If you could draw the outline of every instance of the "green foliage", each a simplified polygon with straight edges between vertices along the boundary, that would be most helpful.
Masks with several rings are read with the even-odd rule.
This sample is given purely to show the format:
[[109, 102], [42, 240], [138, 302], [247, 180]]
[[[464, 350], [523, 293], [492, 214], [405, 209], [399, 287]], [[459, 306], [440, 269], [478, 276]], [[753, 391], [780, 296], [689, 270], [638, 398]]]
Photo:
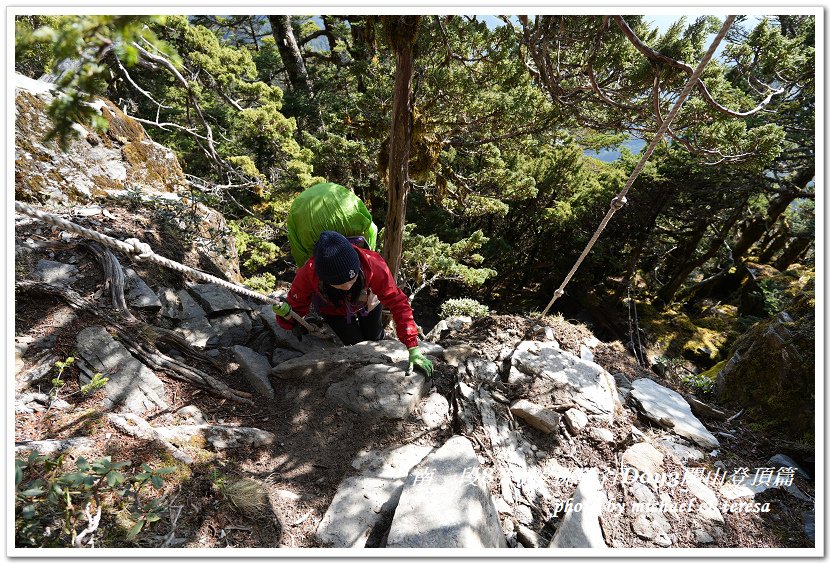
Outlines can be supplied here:
[[46, 59], [44, 52], [46, 48], [50, 49], [48, 59], [59, 73], [56, 85], [64, 95], [56, 96], [47, 111], [54, 125], [46, 139], [56, 139], [64, 149], [76, 133], [73, 123], [91, 123], [94, 128], [100, 131], [106, 130], [107, 122], [90, 104], [96, 94], [102, 94], [110, 71], [102, 61], [111, 49], [128, 67], [138, 62], [137, 43], [145, 43], [176, 60], [176, 55], [169, 45], [159, 40], [150, 28], [150, 24], [164, 22], [164, 16], [91, 16], [66, 16], [37, 20], [38, 27], [33, 27], [33, 20], [23, 23], [16, 28], [16, 48], [23, 56], [34, 51], [40, 53], [41, 59]]
[[[113, 514], [126, 506], [130, 507], [134, 523], [125, 538], [132, 541], [148, 524], [158, 521], [166, 508], [160, 499], [146, 499], [141, 490], [149, 483], [155, 489], [163, 489], [165, 476], [175, 468], [154, 469], [144, 463], [138, 472], [131, 475], [123, 471], [131, 464], [125, 461], [113, 462], [109, 456], [90, 462], [82, 457], [77, 458], [75, 471], [67, 471], [64, 467], [64, 455], [52, 458], [32, 452], [27, 458], [15, 460], [15, 537], [17, 546], [42, 547], [78, 547], [91, 542], [95, 534], [101, 534], [104, 529], [113, 527]], [[101, 514], [99, 523], [91, 534], [82, 532], [92, 526], [92, 521], [97, 513]], [[101, 546], [102, 537], [96, 543]]]
[[452, 244], [444, 242], [434, 235], [427, 236], [414, 234], [415, 224], [411, 223], [405, 226], [404, 237], [404, 251], [400, 271], [401, 278], [408, 290], [410, 300], [414, 299], [418, 292], [439, 280], [450, 280], [457, 281], [468, 287], [477, 287], [482, 285], [487, 279], [496, 275], [496, 270], [480, 266], [485, 259], [478, 252], [488, 240], [480, 230], [467, 237]]
[[276, 286], [276, 278], [271, 272], [265, 272], [257, 276], [253, 276], [245, 279], [244, 285], [254, 291], [264, 294], [269, 294], [273, 292]]
[[80, 390], [83, 395], [89, 395], [100, 389], [105, 387], [109, 380], [108, 378], [103, 376], [101, 372], [96, 372], [91, 379], [90, 382], [80, 387]]
[[60, 390], [64, 387], [66, 382], [62, 378], [64, 371], [74, 363], [75, 359], [71, 356], [62, 361], [56, 361], [54, 365], [57, 370], [55, 377], [51, 379], [52, 387], [49, 394], [50, 398], [50, 403], [55, 401], [58, 397]]
[[251, 221], [246, 222], [230, 222], [229, 226], [235, 240], [237, 252], [241, 260], [241, 264], [244, 269], [243, 272], [255, 272], [272, 262], [277, 257], [279, 249], [276, 244], [263, 238], [263, 235], [267, 236], [271, 235], [270, 229], [263, 233], [249, 232]]
[[455, 316], [468, 316], [474, 319], [486, 316], [490, 312], [488, 307], [473, 299], [467, 298], [451, 299], [444, 302], [441, 306], [440, 313], [440, 317], [444, 319]]

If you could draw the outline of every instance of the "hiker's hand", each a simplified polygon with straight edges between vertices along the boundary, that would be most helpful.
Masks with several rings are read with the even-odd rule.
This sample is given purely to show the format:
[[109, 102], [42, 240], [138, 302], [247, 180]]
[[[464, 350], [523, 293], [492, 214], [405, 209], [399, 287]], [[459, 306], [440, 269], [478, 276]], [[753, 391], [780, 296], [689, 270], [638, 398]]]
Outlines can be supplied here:
[[303, 326], [298, 324], [293, 327], [291, 331], [294, 336], [296, 336], [299, 341], [301, 341], [303, 336], [308, 334], [310, 332]]
[[290, 317], [291, 312], [291, 308], [288, 303], [284, 301], [278, 304], [272, 305], [272, 308], [275, 314], [281, 317], [286, 318]]
[[417, 346], [408, 349], [409, 353], [409, 370], [411, 371], [413, 367], [417, 367], [425, 373], [427, 379], [431, 379], [433, 374], [433, 365], [431, 361], [426, 358]]

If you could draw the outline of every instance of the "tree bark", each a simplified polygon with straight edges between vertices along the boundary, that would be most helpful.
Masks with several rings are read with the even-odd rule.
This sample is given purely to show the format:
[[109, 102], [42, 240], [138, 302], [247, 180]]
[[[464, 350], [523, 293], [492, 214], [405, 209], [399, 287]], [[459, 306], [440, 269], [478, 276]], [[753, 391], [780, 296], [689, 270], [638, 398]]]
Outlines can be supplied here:
[[383, 16], [383, 22], [388, 40], [395, 54], [396, 64], [390, 137], [390, 148], [388, 172], [388, 207], [385, 225], [385, 238], [382, 254], [390, 269], [393, 278], [397, 279], [402, 253], [402, 240], [405, 220], [406, 200], [409, 188], [408, 165], [410, 150], [412, 123], [411, 92], [414, 64], [414, 47], [421, 16]]
[[812, 239], [805, 237], [800, 237], [792, 240], [784, 249], [778, 259], [774, 262], [773, 266], [780, 271], [784, 271], [796, 261], [809, 246], [812, 241]]
[[268, 15], [274, 38], [287, 73], [292, 90], [311, 96], [312, 90], [306, 67], [293, 32], [290, 15]]
[[691, 273], [697, 268], [701, 266], [716, 255], [724, 243], [727, 235], [740, 216], [737, 209], [727, 220], [721, 229], [720, 234], [714, 238], [710, 244], [709, 249], [702, 255], [693, 259], [691, 257], [703, 235], [705, 228], [695, 243], [687, 246], [687, 254], [684, 260], [678, 262], [680, 269], [658, 292], [658, 297], [663, 303], [668, 304], [672, 302], [678, 291]]

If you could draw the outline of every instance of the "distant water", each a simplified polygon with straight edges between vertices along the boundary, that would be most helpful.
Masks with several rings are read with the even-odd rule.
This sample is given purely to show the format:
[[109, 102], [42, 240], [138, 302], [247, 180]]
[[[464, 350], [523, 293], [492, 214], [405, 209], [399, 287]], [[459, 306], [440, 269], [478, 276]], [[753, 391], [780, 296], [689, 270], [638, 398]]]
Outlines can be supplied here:
[[[620, 158], [621, 154], [620, 150], [616, 149], [604, 149], [599, 151], [589, 150], [584, 151], [584, 155], [593, 157], [604, 162], [613, 162]], [[645, 141], [638, 139], [633, 139], [622, 144], [634, 154], [639, 154], [646, 145]]]

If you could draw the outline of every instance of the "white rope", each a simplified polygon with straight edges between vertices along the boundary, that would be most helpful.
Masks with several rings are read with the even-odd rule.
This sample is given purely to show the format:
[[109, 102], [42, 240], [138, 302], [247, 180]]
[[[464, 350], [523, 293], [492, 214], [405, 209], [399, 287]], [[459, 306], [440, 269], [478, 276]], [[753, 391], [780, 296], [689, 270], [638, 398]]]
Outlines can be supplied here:
[[[112, 249], [120, 251], [130, 256], [133, 260], [140, 261], [145, 260], [168, 268], [202, 281], [219, 285], [238, 294], [270, 304], [281, 304], [280, 300], [274, 297], [264, 295], [244, 287], [189, 267], [154, 253], [150, 245], [133, 238], [122, 241], [76, 224], [54, 215], [42, 211], [21, 202], [15, 201], [15, 210], [44, 222], [57, 226], [66, 231], [97, 242]], [[312, 333], [320, 333], [316, 328], [292, 310], [290, 316]]]
[[612, 217], [627, 201], [625, 196], [643, 168], [645, 164], [668, 129], [683, 103], [697, 83], [700, 76], [714, 54], [719, 44], [737, 16], [729, 15], [726, 19], [695, 70], [688, 79], [684, 87], [666, 118], [657, 130], [654, 137], [642, 155], [621, 192], [612, 200], [608, 211], [583, 251], [568, 274], [543, 311], [541, 316], [545, 316], [555, 301], [564, 294], [564, 289], [589, 252]]

